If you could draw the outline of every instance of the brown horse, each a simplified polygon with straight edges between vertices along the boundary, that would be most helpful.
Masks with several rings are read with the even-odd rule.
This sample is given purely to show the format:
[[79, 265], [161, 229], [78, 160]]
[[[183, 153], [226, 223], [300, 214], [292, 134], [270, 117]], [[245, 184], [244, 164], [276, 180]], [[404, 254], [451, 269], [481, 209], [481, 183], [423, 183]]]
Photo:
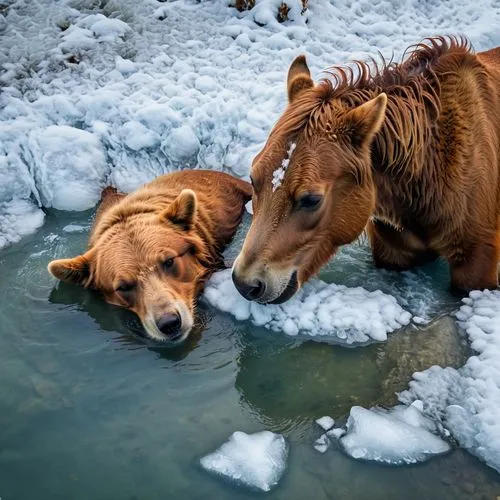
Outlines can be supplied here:
[[379, 267], [400, 270], [442, 256], [449, 262], [452, 286], [462, 290], [497, 287], [500, 246], [500, 48], [475, 54], [465, 39], [437, 37], [413, 47], [412, 54], [399, 64], [388, 62], [371, 70], [366, 63], [356, 62], [353, 68], [333, 67], [329, 78], [314, 85], [304, 56], [296, 58], [289, 70], [287, 83], [289, 104], [272, 131], [263, 150], [254, 159], [252, 170], [254, 218], [233, 272], [234, 283], [245, 298], [265, 303], [284, 302], [335, 253], [339, 246], [351, 243], [367, 228], [375, 263]]

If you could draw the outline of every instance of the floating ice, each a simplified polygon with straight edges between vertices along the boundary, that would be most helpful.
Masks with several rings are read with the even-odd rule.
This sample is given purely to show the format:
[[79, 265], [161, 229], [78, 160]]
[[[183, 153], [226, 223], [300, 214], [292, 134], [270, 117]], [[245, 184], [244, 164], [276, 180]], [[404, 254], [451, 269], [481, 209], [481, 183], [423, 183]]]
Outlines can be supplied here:
[[387, 339], [387, 334], [409, 323], [411, 319], [411, 314], [403, 310], [395, 298], [380, 291], [369, 292], [361, 288], [348, 288], [342, 285], [328, 284], [318, 280], [313, 280], [305, 284], [292, 299], [281, 305], [263, 305], [245, 300], [236, 290], [231, 278], [231, 270], [224, 270], [213, 275], [205, 290], [205, 297], [212, 305], [225, 312], [229, 312], [239, 320], [249, 320], [256, 325], [265, 327], [274, 331], [281, 331], [288, 335], [296, 335], [300, 334], [327, 337], [339, 343], [352, 345], [372, 341], [383, 341]]
[[282, 435], [266, 431], [250, 434], [238, 431], [233, 433], [229, 440], [213, 453], [201, 458], [200, 463], [205, 469], [243, 484], [264, 491], [268, 491], [278, 483], [286, 468], [286, 463], [288, 452], [286, 441]]
[[461, 446], [469, 450], [500, 473], [500, 290], [493, 291], [472, 291], [468, 298], [463, 299], [463, 305], [456, 314], [459, 324], [467, 334], [472, 348], [476, 351], [477, 355], [470, 357], [466, 364], [458, 370], [435, 366], [423, 372], [414, 374], [414, 379], [410, 384], [410, 388], [399, 395], [400, 401], [408, 403], [416, 399], [425, 401], [426, 414], [442, 422]]
[[332, 428], [335, 422], [333, 418], [329, 416], [325, 416], [320, 418], [319, 417], [316, 421], [316, 422], [320, 427], [326, 431]]
[[449, 444], [433, 433], [437, 430], [435, 424], [421, 413], [418, 404], [407, 407], [398, 406], [391, 410], [385, 410], [378, 408], [367, 409], [357, 406], [352, 408], [346, 425], [347, 431], [345, 435], [340, 438], [340, 443], [345, 452], [353, 458], [396, 465], [409, 464], [425, 461], [433, 456], [447, 452], [450, 448]]

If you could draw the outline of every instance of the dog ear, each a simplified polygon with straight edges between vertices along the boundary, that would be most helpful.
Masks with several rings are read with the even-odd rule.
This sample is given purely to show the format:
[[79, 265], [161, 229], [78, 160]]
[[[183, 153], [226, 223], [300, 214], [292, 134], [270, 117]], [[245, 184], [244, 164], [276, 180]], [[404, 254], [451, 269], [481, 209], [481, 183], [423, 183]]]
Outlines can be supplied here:
[[309, 69], [304, 55], [299, 55], [292, 63], [288, 71], [287, 84], [288, 99], [290, 103], [301, 93], [305, 90], [313, 87], [314, 83], [311, 77]]
[[175, 224], [180, 226], [185, 230], [190, 230], [196, 220], [197, 204], [197, 200], [196, 193], [190, 189], [184, 189], [172, 203], [159, 215], [162, 220], [167, 220]]
[[49, 273], [59, 280], [70, 283], [83, 286], [85, 287], [89, 285], [90, 279], [90, 251], [74, 258], [54, 260], [49, 263], [48, 268]]
[[380, 129], [384, 121], [387, 102], [387, 94], [381, 93], [380, 95], [361, 105], [348, 112], [345, 118], [352, 142], [355, 146], [360, 147], [370, 145], [375, 135]]

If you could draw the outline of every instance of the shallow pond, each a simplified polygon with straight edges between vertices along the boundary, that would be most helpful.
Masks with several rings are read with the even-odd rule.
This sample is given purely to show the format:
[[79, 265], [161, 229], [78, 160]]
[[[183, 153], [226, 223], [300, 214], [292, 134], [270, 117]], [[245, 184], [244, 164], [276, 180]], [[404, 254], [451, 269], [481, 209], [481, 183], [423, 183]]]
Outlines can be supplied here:
[[[396, 290], [416, 313], [441, 318], [421, 330], [411, 327], [396, 333], [385, 343], [351, 349], [273, 333], [233, 319], [201, 302], [199, 331], [181, 348], [168, 349], [147, 345], [136, 333], [139, 328], [134, 316], [108, 305], [94, 294], [71, 286], [56, 285], [45, 269], [52, 258], [74, 255], [84, 249], [93, 214], [49, 213], [43, 228], [20, 243], [0, 252], [0, 426], [0, 496], [2, 500], [177, 499], [232, 499], [257, 497], [263, 495], [228, 483], [201, 470], [199, 459], [222, 444], [235, 430], [250, 432], [267, 429], [283, 433], [291, 446], [287, 472], [268, 498], [287, 499], [495, 499], [500, 492], [500, 475], [459, 448], [418, 466], [389, 467], [354, 461], [332, 446], [323, 456], [313, 449], [313, 441], [322, 433], [313, 420], [324, 415], [344, 419], [352, 406], [395, 405], [395, 392], [405, 389], [412, 373], [435, 364], [461, 366], [469, 353], [447, 313], [457, 307], [458, 301], [446, 293], [447, 274], [446, 265], [438, 262], [409, 275], [373, 271], [367, 249], [362, 244], [349, 248], [323, 270], [321, 278], [338, 283]], [[234, 256], [242, 234], [227, 254]]]

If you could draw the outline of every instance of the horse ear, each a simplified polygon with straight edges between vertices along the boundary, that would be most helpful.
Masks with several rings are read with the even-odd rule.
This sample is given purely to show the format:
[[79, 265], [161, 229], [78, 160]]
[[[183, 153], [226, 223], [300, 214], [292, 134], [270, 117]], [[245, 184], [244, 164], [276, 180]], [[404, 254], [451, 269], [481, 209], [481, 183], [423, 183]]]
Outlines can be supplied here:
[[305, 55], [299, 55], [292, 63], [288, 72], [287, 83], [288, 99], [290, 103], [303, 91], [314, 86], [306, 60]]
[[351, 137], [353, 144], [359, 147], [371, 144], [375, 135], [380, 129], [384, 121], [387, 102], [387, 95], [384, 93], [381, 94], [367, 102], [355, 108], [348, 113], [346, 118], [350, 126], [348, 127], [351, 132]]
[[159, 215], [162, 220], [167, 220], [177, 225], [180, 225], [185, 230], [190, 230], [196, 218], [197, 206], [197, 200], [196, 193], [190, 189], [184, 189], [172, 203]]
[[59, 280], [70, 283], [83, 286], [88, 286], [90, 278], [90, 252], [73, 258], [54, 260], [49, 263], [48, 268], [49, 273]]

